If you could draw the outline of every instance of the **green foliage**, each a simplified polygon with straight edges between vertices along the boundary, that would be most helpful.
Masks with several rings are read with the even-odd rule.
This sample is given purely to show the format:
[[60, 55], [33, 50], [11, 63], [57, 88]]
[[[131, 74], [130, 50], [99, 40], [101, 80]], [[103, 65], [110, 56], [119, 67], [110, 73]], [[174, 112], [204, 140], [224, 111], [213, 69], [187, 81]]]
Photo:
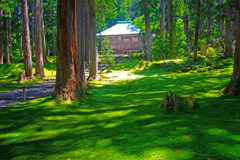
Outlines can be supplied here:
[[176, 31], [175, 36], [175, 47], [174, 45], [175, 49], [175, 57], [180, 57], [184, 55], [185, 54], [186, 44], [186, 39], [187, 39], [185, 34], [184, 31], [184, 24], [182, 19], [177, 19], [177, 21], [175, 21], [175, 33]]
[[135, 58], [142, 58], [142, 59], [146, 57], [146, 53], [142, 52], [140, 53], [134, 53], [130, 55], [130, 57]]
[[164, 38], [163, 35], [157, 35], [156, 40], [155, 38], [153, 49], [152, 48], [153, 54], [153, 58], [156, 60], [164, 60], [168, 58], [170, 58], [171, 52], [170, 48], [170, 44], [169, 39]]
[[114, 59], [115, 57], [113, 55], [114, 52], [113, 47], [111, 44], [110, 40], [108, 36], [107, 36], [103, 39], [102, 43], [104, 47], [102, 50], [102, 55], [105, 57], [103, 57], [105, 61], [106, 64], [107, 62], [108, 66], [108, 71], [110, 71], [109, 65], [112, 64], [116, 63], [115, 62]]
[[145, 31], [145, 26], [144, 19], [144, 15], [142, 15], [134, 19], [133, 24], [142, 31]]
[[1, 79], [0, 77], [1, 80], [8, 79], [9, 83], [12, 80], [17, 80], [18, 77], [20, 73], [22, 73], [24, 69], [24, 64], [22, 63], [13, 63], [11, 64], [6, 64], [0, 65], [0, 75]]
[[14, 63], [23, 63], [24, 62], [24, 58], [25, 57], [21, 56], [21, 50], [17, 48], [18, 49], [16, 49], [12, 51], [11, 62]]

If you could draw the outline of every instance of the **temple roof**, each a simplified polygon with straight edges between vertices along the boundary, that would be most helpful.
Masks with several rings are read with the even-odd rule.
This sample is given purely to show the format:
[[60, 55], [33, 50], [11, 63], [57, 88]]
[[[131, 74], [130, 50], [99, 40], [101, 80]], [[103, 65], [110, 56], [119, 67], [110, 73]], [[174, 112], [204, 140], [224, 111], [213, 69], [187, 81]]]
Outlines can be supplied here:
[[97, 36], [101, 36], [100, 35], [104, 36], [119, 35], [123, 35], [138, 34], [142, 31], [135, 26], [129, 21], [120, 21], [115, 25], [113, 26], [108, 29], [107, 29], [102, 32], [97, 34]]

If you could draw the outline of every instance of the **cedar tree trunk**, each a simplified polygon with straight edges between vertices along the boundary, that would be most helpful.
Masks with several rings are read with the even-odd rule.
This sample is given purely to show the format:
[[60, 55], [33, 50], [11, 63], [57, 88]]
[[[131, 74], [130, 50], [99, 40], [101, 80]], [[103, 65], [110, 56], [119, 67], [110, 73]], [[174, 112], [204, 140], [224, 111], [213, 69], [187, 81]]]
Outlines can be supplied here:
[[85, 55], [87, 54], [86, 51], [86, 46], [85, 46], [87, 41], [86, 34], [85, 34], [88, 30], [89, 29], [85, 28], [87, 23], [86, 24], [87, 8], [88, 4], [87, 0], [77, 0], [77, 26], [78, 30], [77, 31], [78, 47], [78, 51], [79, 65], [79, 69], [80, 79], [82, 82], [83, 87], [86, 88], [90, 87], [86, 79], [85, 72]]
[[197, 13], [196, 28], [195, 33], [194, 48], [194, 54], [193, 61], [196, 62], [197, 60], [197, 56], [198, 42], [199, 31], [200, 17], [200, 10], [201, 4], [200, 0], [198, 0], [197, 9]]
[[[224, 22], [222, 12], [220, 12], [221, 16], [220, 14], [219, 25], [219, 31], [221, 36], [223, 36], [223, 31], [224, 27], [222, 26], [224, 26]], [[219, 0], [219, 5], [222, 6], [223, 4], [223, 0]]]
[[144, 9], [145, 27], [146, 31], [146, 48], [147, 56], [147, 60], [150, 61], [152, 60], [152, 56], [151, 43], [151, 33], [150, 24], [150, 20], [148, 8], [148, 1], [146, 0], [142, 0], [142, 4]]
[[85, 36], [86, 40], [85, 42], [85, 46], [86, 52], [85, 50], [86, 55], [85, 53], [85, 58], [86, 64], [91, 64], [89, 63], [90, 61], [90, 45], [91, 41], [90, 40], [91, 34], [88, 33], [90, 33], [89, 31], [90, 25], [89, 12], [87, 12], [86, 15], [85, 30]]
[[25, 73], [27, 78], [31, 78], [33, 77], [32, 60], [31, 53], [30, 42], [29, 27], [28, 10], [27, 0], [21, 0], [21, 5], [23, 18], [22, 20], [24, 33], [23, 37], [24, 43], [24, 63]]
[[[3, 64], [3, 38], [4, 37], [0, 36], [0, 64]], [[0, 20], [0, 27], [2, 28], [3, 27], [3, 23], [1, 19], [1, 18], [2, 18], [3, 11], [1, 9], [0, 12], [0, 18], [1, 22]], [[0, 30], [0, 35], [2, 35], [2, 30]]]
[[[173, 17], [174, 19], [173, 11], [173, 7], [172, 0], [168, 0], [168, 12], [169, 18], [168, 16], [169, 26], [169, 32], [170, 46], [170, 50], [173, 51], [174, 51], [174, 41], [173, 43], [174, 38], [173, 35], [174, 37], [173, 32]], [[172, 54], [172, 58], [174, 58], [173, 52]]]
[[6, 19], [5, 22], [6, 33], [5, 36], [5, 53], [4, 62], [8, 64], [10, 63], [10, 59], [9, 48], [9, 35], [8, 34], [9, 30], [8, 23], [8, 19]]
[[225, 30], [225, 47], [226, 45], [225, 53], [225, 57], [231, 57], [233, 56], [232, 52], [231, 37], [230, 39], [231, 35], [231, 22], [230, 18], [231, 14], [230, 15], [231, 11], [231, 8], [229, 0], [227, 0], [226, 3], [226, 15]]
[[236, 19], [235, 23], [236, 41], [235, 53], [234, 60], [234, 65], [233, 74], [230, 82], [226, 88], [225, 87], [224, 93], [226, 94], [235, 95], [239, 95], [240, 93], [240, 0], [237, 0], [235, 1], [236, 5]]
[[96, 80], [100, 78], [98, 74], [98, 58], [97, 49], [96, 32], [96, 20], [95, 9], [95, 5], [94, 0], [90, 0], [88, 1], [89, 3], [90, 21], [91, 35], [91, 45], [90, 43], [91, 49], [91, 56], [90, 69], [90, 73], [88, 79], [89, 80]]
[[56, 56], [55, 44], [55, 40], [54, 27], [54, 22], [53, 11], [50, 11], [51, 21], [52, 36], [52, 55], [55, 56]]
[[[184, 31], [187, 39], [186, 42], [186, 52], [190, 51], [189, 50], [189, 38], [188, 34], [189, 26], [189, 19], [187, 14], [185, 10], [184, 15]], [[186, 7], [188, 3], [188, 0], [184, 0], [184, 3]]]
[[58, 0], [57, 7], [57, 64], [57, 71], [56, 82], [53, 97], [58, 99], [70, 101], [74, 99], [79, 97], [84, 94], [82, 85], [79, 76], [78, 64], [77, 43], [77, 25], [76, 4], [76, 0]]
[[[32, 56], [34, 56], [35, 47], [34, 38], [35, 40], [34, 35], [34, 15], [31, 16], [31, 20], [32, 26], [31, 27], [31, 31], [32, 35], [31, 33], [32, 39]], [[34, 14], [34, 5], [32, 5], [32, 11]]]
[[45, 77], [44, 69], [43, 58], [43, 52], [42, 41], [43, 43], [42, 36], [42, 32], [41, 15], [41, 1], [39, 0], [35, 0], [35, 4], [34, 2], [35, 7], [33, 8], [35, 8], [34, 12], [35, 12], [34, 16], [35, 16], [35, 34], [35, 42], [36, 58], [36, 70], [35, 72], [36, 76], [43, 77]]
[[46, 47], [45, 32], [44, 25], [43, 10], [43, 2], [44, 1], [40, 0], [40, 5], [41, 5], [40, 9], [40, 13], [41, 19], [40, 17], [41, 23], [41, 29], [42, 43], [43, 57], [43, 59], [44, 63], [48, 63], [47, 57], [46, 54], [47, 56], [46, 51]]
[[11, 20], [12, 16], [11, 15], [11, 11], [9, 14], [8, 29], [9, 27], [8, 33], [9, 47], [9, 56], [12, 56], [12, 24]]
[[161, 10], [162, 8], [162, 13], [160, 21], [160, 28], [162, 35], [163, 33], [164, 39], [165, 37], [165, 1], [163, 0], [161, 0], [160, 4]]

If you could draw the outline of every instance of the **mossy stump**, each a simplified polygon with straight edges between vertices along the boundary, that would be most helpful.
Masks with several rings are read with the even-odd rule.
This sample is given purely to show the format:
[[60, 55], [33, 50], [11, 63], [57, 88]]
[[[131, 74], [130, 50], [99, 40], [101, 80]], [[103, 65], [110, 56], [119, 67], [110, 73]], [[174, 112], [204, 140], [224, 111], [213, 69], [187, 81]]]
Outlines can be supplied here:
[[163, 101], [161, 102], [160, 106], [161, 110], [166, 111], [172, 111], [176, 112], [181, 110], [184, 111], [188, 111], [194, 108], [198, 108], [199, 107], [197, 102], [194, 96], [184, 97], [180, 97], [182, 96], [175, 94], [177, 93], [169, 92], [168, 92], [165, 97]]
[[24, 69], [24, 71], [18, 75], [18, 79], [17, 80], [18, 82], [27, 81], [26, 73]]
[[143, 69], [150, 66], [150, 63], [145, 61], [140, 61], [138, 67], [138, 68]]

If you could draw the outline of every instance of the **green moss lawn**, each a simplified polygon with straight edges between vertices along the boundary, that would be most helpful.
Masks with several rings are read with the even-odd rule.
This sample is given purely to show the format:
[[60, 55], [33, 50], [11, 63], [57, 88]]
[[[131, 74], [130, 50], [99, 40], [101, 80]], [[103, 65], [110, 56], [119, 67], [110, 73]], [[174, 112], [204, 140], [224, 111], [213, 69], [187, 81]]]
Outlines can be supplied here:
[[[71, 103], [61, 102], [54, 100], [50, 97], [34, 100], [0, 109], [0, 159], [6, 160], [10, 159], [19, 160], [124, 160], [235, 160], [240, 159], [240, 96], [233, 97], [219, 95], [219, 92], [226, 86], [230, 79], [232, 72], [232, 66], [221, 69], [209, 71], [204, 73], [173, 73], [154, 67], [150, 67], [133, 73], [142, 77], [134, 79], [114, 81], [109, 81], [103, 80], [92, 83], [96, 88], [92, 90], [88, 90], [88, 99]], [[201, 107], [188, 113], [161, 112], [158, 108], [167, 91], [172, 91], [184, 96], [195, 95]]]

